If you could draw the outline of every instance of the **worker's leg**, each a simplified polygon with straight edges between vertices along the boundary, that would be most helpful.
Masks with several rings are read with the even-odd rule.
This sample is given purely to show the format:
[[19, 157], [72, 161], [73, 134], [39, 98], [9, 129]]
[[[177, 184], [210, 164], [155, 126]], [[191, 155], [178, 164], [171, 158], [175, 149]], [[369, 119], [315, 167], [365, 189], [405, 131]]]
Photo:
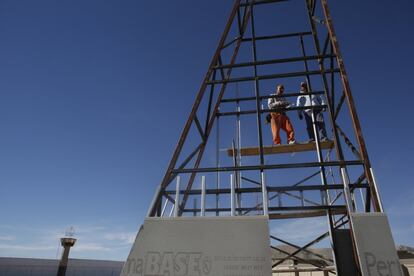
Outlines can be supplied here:
[[281, 118], [282, 124], [282, 129], [284, 129], [286, 131], [288, 143], [289, 142], [295, 141], [294, 135], [294, 131], [293, 126], [288, 116], [284, 115], [280, 115], [283, 117]]
[[276, 144], [280, 144], [281, 140], [280, 139], [280, 114], [276, 113], [270, 113], [271, 117], [271, 127], [273, 139], [273, 143]]
[[307, 133], [308, 133], [308, 137], [310, 141], [314, 141], [315, 140], [313, 127], [311, 115], [305, 112], [304, 113], [304, 117], [305, 117]]
[[318, 129], [319, 134], [319, 138], [322, 140], [324, 140], [328, 139], [327, 136], [326, 129], [324, 121], [324, 118], [322, 112], [319, 112], [315, 114], [316, 120], [316, 125]]

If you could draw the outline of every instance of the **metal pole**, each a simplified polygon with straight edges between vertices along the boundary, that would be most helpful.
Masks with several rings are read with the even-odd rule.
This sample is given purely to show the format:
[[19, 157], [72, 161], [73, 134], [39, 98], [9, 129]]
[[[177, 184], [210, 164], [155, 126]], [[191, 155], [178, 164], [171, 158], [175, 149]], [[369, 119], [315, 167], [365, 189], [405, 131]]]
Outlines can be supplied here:
[[[329, 225], [329, 232], [330, 240], [333, 256], [334, 266], [339, 274], [336, 258], [337, 252], [335, 247], [335, 243], [336, 245], [334, 233], [335, 228], [334, 223], [334, 219], [329, 210], [327, 210], [326, 215], [327, 221]], [[320, 53], [319, 45], [319, 41], [317, 36], [315, 24], [313, 20], [311, 10], [311, 6], [308, 0], [305, 0], [305, 5], [306, 3], [309, 24], [311, 28], [314, 43], [316, 51]], [[312, 120], [315, 140], [316, 144], [318, 160], [321, 164], [324, 161], [320, 147], [320, 143], [318, 129], [317, 129], [314, 111], [315, 110], [311, 109]], [[327, 97], [328, 107], [329, 108], [328, 88], [326, 84], [323, 65], [322, 61], [320, 61], [320, 70], [322, 74], [325, 93]], [[321, 167], [321, 179], [324, 186], [328, 185], [326, 177], [325, 168], [322, 164]], [[324, 194], [320, 194], [324, 196], [322, 203], [325, 198], [329, 202], [331, 202], [330, 198], [329, 189]], [[306, 55], [304, 44], [303, 39], [301, 35], [301, 42], [302, 52], [305, 57]], [[310, 83], [310, 78], [311, 77], [307, 76], [308, 88], [311, 93], [312, 89]], [[337, 137], [334, 129], [334, 141], [337, 146]], [[307, 72], [308, 70], [308, 64], [305, 60], [305, 66]], [[311, 105], [313, 105], [312, 98], [311, 94], [310, 99]], [[333, 122], [333, 127], [335, 130], [335, 122]]]
[[234, 176], [232, 173], [230, 176], [231, 196], [230, 194], [231, 198], [230, 201], [231, 205], [231, 216], [235, 216], [235, 191]]
[[149, 217], [153, 214], [153, 210], [157, 209], [156, 208], [156, 205], [159, 199], [160, 200], [162, 199], [158, 197], [160, 197], [161, 185], [158, 185], [156, 192], [153, 198], [147, 213], [147, 217]]
[[355, 212], [355, 208], [353, 203], [351, 200], [352, 198], [350, 193], [349, 184], [349, 178], [345, 168], [343, 167], [340, 168], [342, 179], [343, 179], [344, 191], [346, 195], [345, 196], [345, 201], [347, 205], [349, 212]]
[[171, 208], [169, 213], [169, 217], [171, 218], [174, 212], [175, 208], [175, 204], [170, 206], [172, 207]]
[[[240, 102], [236, 101], [237, 104], [236, 111], [239, 112], [237, 116], [236, 123], [237, 138], [236, 142], [237, 152], [237, 162], [238, 166], [241, 166], [241, 157], [242, 159], [241, 152], [241, 122], [239, 113], [241, 112]], [[236, 183], [237, 188], [241, 188], [242, 187], [242, 183], [241, 172], [237, 170], [236, 174], [237, 176]], [[237, 206], [241, 208], [242, 206], [242, 194], [237, 194]], [[236, 83], [236, 98], [239, 98], [239, 90], [238, 83]], [[241, 211], [239, 211], [239, 215], [241, 215]]]
[[263, 215], [268, 216], [268, 202], [267, 187], [265, 181], [265, 177], [264, 172], [261, 172], [262, 191], [263, 213]]
[[167, 207], [169, 200], [167, 199], [166, 198], [165, 203], [162, 209], [160, 217], [163, 217], [165, 213], [165, 211]]
[[373, 180], [374, 188], [375, 188], [375, 192], [378, 196], [378, 202], [379, 210], [380, 212], [384, 212], [384, 210], [381, 198], [379, 192], [378, 187], [374, 173], [373, 169], [371, 167], [370, 170]]
[[[261, 110], [260, 88], [259, 87], [258, 73], [257, 66], [255, 65], [253, 66], [254, 70], [254, 82], [255, 86], [256, 106], [256, 112], [257, 112], [256, 116], [257, 126], [258, 138], [259, 148], [260, 164], [263, 165], [264, 163], [263, 140], [262, 133]], [[251, 25], [252, 45], [252, 49], [253, 61], [257, 63], [257, 56], [256, 39], [254, 19], [253, 6], [251, 3], [251, 22], [250, 20]]]
[[179, 209], [179, 201], [180, 187], [181, 177], [179, 176], [177, 176], [176, 189], [175, 197], [174, 210], [174, 217], [178, 217]]
[[196, 217], [197, 215], [197, 198], [193, 198], [193, 208], [194, 212], [193, 210], [193, 216]]
[[[220, 165], [220, 155], [219, 157], [220, 151], [220, 117], [217, 118], [216, 133], [216, 167], [218, 168]], [[216, 189], [218, 190], [220, 187], [220, 173], [221, 172], [217, 171], [216, 178]], [[220, 208], [219, 207], [219, 195], [217, 192], [216, 197], [216, 209]], [[219, 211], [216, 211], [216, 216], [218, 216], [220, 215]]]
[[203, 175], [201, 179], [201, 209], [200, 216], [204, 217], [205, 215], [205, 199], [206, 193], [205, 180], [205, 176]]

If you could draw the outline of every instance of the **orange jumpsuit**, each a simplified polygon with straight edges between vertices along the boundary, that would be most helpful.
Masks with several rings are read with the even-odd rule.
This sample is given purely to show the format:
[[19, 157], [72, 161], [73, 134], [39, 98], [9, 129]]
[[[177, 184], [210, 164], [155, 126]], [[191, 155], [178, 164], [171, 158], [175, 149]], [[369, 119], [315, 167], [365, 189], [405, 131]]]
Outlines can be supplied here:
[[280, 129], [283, 129], [287, 134], [287, 138], [288, 142], [293, 141], [295, 140], [294, 136], [294, 132], [293, 125], [292, 125], [288, 116], [282, 113], [270, 112], [271, 118], [271, 127], [273, 138], [274, 145], [275, 144], [279, 144], [281, 143], [280, 134]]

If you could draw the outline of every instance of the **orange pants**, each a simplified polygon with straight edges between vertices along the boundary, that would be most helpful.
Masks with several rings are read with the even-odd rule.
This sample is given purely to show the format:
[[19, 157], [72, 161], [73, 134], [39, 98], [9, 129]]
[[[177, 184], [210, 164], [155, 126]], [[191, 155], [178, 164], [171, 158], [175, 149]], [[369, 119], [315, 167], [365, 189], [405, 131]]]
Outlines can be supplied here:
[[294, 131], [293, 126], [290, 121], [288, 117], [288, 116], [285, 115], [280, 113], [276, 113], [272, 112], [271, 114], [270, 112], [271, 118], [271, 131], [272, 129], [273, 140], [274, 144], [279, 144], [281, 143], [280, 134], [280, 129], [283, 129], [287, 134], [287, 138], [288, 142], [296, 140], [294, 138]]

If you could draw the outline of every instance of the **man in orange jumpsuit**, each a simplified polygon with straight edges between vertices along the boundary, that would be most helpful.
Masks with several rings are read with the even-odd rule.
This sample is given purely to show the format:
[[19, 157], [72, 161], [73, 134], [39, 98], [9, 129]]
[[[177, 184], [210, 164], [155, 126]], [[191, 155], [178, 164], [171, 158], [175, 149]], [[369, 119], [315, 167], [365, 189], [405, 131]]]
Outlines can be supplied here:
[[283, 129], [287, 134], [287, 139], [289, 144], [293, 144], [296, 143], [294, 136], [294, 131], [293, 126], [289, 118], [284, 111], [277, 111], [278, 108], [285, 108], [290, 106], [290, 103], [282, 96], [284, 92], [284, 86], [280, 84], [276, 88], [276, 93], [270, 95], [277, 97], [272, 97], [268, 99], [268, 105], [269, 109], [273, 109], [274, 111], [270, 113], [271, 117], [271, 128], [273, 137], [273, 141], [275, 145], [280, 145], [281, 141], [280, 136], [280, 129]]

